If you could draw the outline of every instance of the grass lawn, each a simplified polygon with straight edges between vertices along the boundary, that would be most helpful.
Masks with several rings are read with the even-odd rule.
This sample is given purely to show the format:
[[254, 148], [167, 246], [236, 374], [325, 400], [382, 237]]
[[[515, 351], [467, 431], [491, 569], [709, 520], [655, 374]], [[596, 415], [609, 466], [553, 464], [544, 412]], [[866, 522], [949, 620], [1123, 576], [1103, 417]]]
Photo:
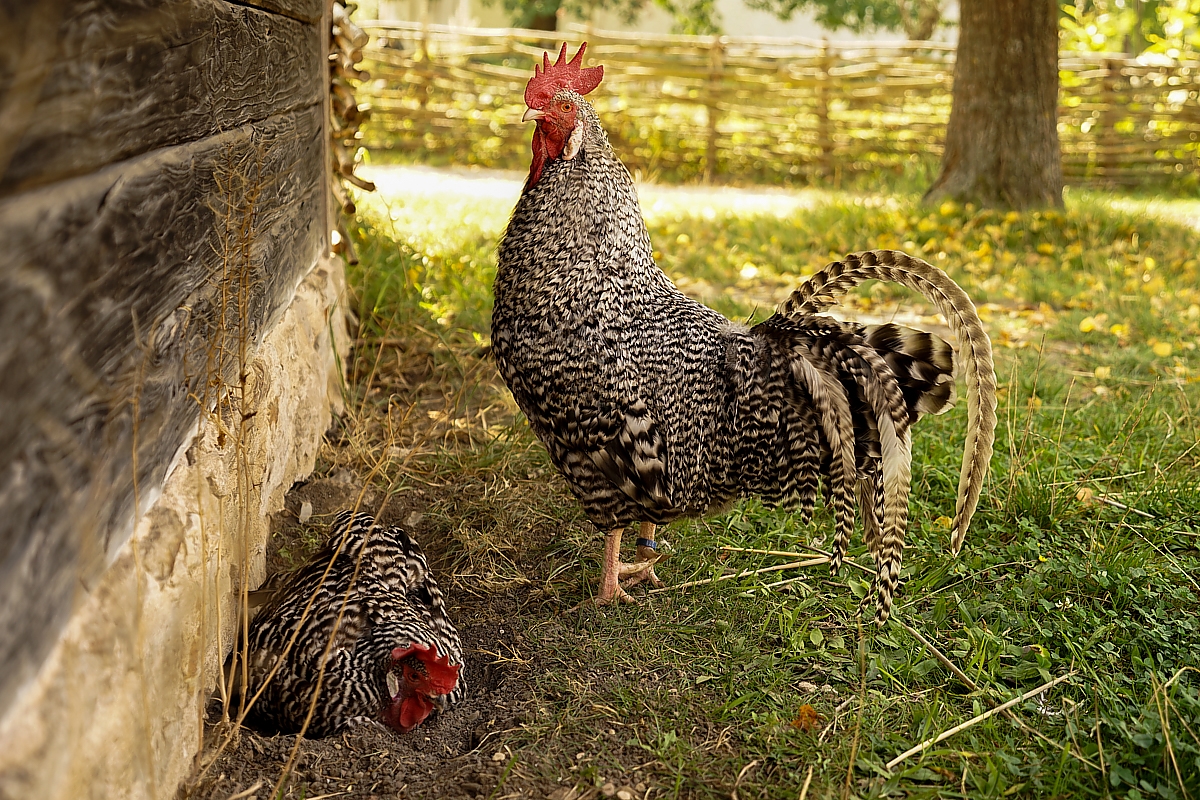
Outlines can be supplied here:
[[[1200, 208], [1069, 192], [1065, 210], [1019, 214], [920, 204], [915, 196], [643, 190], [643, 204], [660, 264], [683, 289], [728, 315], [759, 319], [813, 270], [848, 251], [894, 247], [918, 254], [951, 273], [976, 301], [996, 347], [1001, 419], [991, 474], [962, 556], [950, 557], [947, 543], [965, 428], [965, 402], [944, 416], [924, 419], [914, 431], [912, 519], [896, 621], [878, 631], [855, 616], [870, 576], [850, 568], [833, 580], [824, 566], [786, 569], [642, 596], [639, 606], [565, 613], [590, 592], [598, 576], [602, 544], [520, 416], [487, 355], [495, 248], [520, 184], [380, 170], [381, 193], [362, 197], [351, 298], [360, 322], [341, 440], [324, 448], [322, 470], [355, 469], [385, 494], [417, 489], [430, 497], [428, 516], [449, 545], [454, 571], [441, 580], [451, 596], [516, 596], [520, 642], [486, 656], [528, 678], [522, 722], [483, 745], [503, 769], [486, 796], [587, 797], [623, 789], [640, 798], [1003, 797], [1200, 798], [1200, 234], [1188, 221]], [[663, 533], [676, 550], [658, 573], [672, 585], [783, 564], [790, 559], [722, 548], [799, 552], [830, 544], [832, 517], [820, 510], [810, 526], [749, 500], [714, 520], [677, 522]], [[901, 288], [873, 283], [844, 303], [844, 316], [938, 326], [931, 310]], [[887, 768], [899, 753], [1062, 675], [1066, 680]], [[858, 542], [851, 555], [864, 566], [871, 560]]]

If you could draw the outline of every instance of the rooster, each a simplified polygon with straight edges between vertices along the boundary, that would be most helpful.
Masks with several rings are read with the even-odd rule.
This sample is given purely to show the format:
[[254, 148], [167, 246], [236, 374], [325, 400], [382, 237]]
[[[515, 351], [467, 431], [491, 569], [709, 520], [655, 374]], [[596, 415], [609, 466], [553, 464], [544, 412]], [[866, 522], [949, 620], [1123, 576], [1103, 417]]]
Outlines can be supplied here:
[[[819, 315], [841, 295], [868, 279], [892, 280], [921, 292], [940, 309], [961, 345], [968, 395], [968, 429], [951, 546], [958, 553], [977, 503], [992, 450], [995, 422], [995, 378], [989, 342], [969, 297], [942, 270], [894, 250], [865, 252], [830, 264], [805, 283], [768, 319], [752, 327], [728, 319], [683, 294], [657, 266], [630, 174], [615, 154], [592, 106], [583, 98], [602, 81], [603, 66], [582, 68], [586, 42], [569, 62], [564, 45], [554, 65], [546, 54], [525, 89], [526, 121], [535, 121], [530, 172], [499, 247], [491, 336], [496, 362], [518, 405], [593, 523], [607, 535], [601, 581], [592, 603], [633, 602], [625, 589], [645, 579], [658, 586], [655, 527], [680, 518], [716, 514], [741, 497], [754, 496], [811, 514], [822, 478], [836, 519], [831, 567], [836, 574], [849, 545], [859, 505], [865, 541], [877, 564], [874, 585], [878, 624], [887, 621], [898, 579], [907, 523], [911, 459], [910, 428], [922, 414], [942, 412], [953, 399], [954, 353], [940, 337], [891, 324], [863, 326]], [[620, 561], [622, 531], [634, 522], [640, 525], [635, 562]]]
[[370, 514], [343, 512], [334, 519], [328, 544], [274, 592], [270, 601], [254, 618], [249, 633], [246, 700], [251, 704], [252, 721], [280, 732], [304, 731], [311, 737], [325, 737], [354, 723], [376, 721], [402, 733], [412, 730], [433, 712], [457, 702], [465, 692], [460, 638], [446, 611], [444, 600], [417, 543], [401, 528], [377, 526]]

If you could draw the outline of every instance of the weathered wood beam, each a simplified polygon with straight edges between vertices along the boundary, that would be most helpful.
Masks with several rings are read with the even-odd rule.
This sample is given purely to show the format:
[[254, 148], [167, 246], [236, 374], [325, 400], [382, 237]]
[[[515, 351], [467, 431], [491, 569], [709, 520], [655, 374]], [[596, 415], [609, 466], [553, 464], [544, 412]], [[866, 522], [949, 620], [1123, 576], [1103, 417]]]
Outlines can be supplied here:
[[[118, 0], [49, 0], [0, 25], [0, 90], [0, 197], [93, 171], [105, 165], [159, 148], [194, 141], [287, 111], [320, 102], [327, 73], [319, 28], [275, 12], [217, 0], [173, 0], [152, 4]], [[253, 5], [286, 7], [321, 18], [321, 0], [281, 0]], [[35, 48], [25, 47], [30, 36], [41, 41], [48, 30], [54, 34]]]
[[0, 314], [6, 333], [0, 340], [0, 597], [0, 711], [20, 685], [34, 674], [71, 610], [129, 534], [134, 514], [134, 476], [136, 470], [139, 507], [146, 508], [203, 406], [211, 407], [221, 385], [239, 385], [239, 352], [253, 343], [326, 247], [323, 221], [326, 186], [322, 125], [324, 104], [316, 104], [184, 145], [157, 150], [96, 172], [0, 199]]
[[321, 22], [323, 11], [323, 0], [226, 0], [232, 4], [257, 8], [279, 14], [311, 24]]

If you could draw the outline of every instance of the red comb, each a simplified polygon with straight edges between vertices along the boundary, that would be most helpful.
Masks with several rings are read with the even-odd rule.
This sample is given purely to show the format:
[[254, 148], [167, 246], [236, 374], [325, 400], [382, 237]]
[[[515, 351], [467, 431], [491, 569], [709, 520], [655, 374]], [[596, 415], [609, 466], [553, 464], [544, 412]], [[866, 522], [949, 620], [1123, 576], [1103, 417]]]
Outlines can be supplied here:
[[415, 653], [425, 667], [429, 677], [431, 687], [440, 695], [448, 694], [456, 688], [461, 665], [450, 665], [448, 655], [439, 655], [437, 645], [430, 646], [415, 642], [404, 648], [397, 647], [392, 650], [392, 662], [398, 661], [411, 654]]
[[544, 52], [541, 68], [535, 65], [535, 76], [530, 79], [524, 94], [525, 103], [529, 108], [541, 110], [560, 89], [568, 88], [581, 95], [587, 94], [596, 88], [603, 78], [603, 66], [581, 68], [583, 56], [587, 46], [585, 41], [571, 60], [566, 62], [566, 42], [562, 46], [557, 61], [551, 66], [548, 54]]

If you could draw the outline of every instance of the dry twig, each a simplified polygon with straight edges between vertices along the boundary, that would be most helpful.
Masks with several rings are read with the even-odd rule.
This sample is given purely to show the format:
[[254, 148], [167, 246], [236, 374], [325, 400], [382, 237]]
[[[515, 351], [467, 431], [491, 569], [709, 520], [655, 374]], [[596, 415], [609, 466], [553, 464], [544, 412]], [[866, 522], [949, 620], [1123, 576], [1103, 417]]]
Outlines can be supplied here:
[[1031, 698], [1074, 676], [1075, 672], [1069, 672], [1005, 703], [951, 728], [938, 735], [919, 744], [899, 755], [887, 763], [886, 767], [890, 770], [909, 757], [922, 751], [933, 745], [938, 743], [995, 715], [1002, 712], [1015, 705]]
[[799, 796], [799, 800], [806, 800], [807, 795], [814, 771], [814, 766], [810, 765]]
[[[931, 642], [917, 630], [896, 617], [897, 622], [930, 652], [965, 685], [974, 692], [980, 691], [980, 687]], [[1012, 711], [1007, 709], [1002, 712], [1005, 717], [1013, 721], [1026, 732], [1057, 748], [1065, 747], [1062, 743], [1055, 742], [1030, 726]], [[1066, 747], [1067, 752], [1083, 763], [1094, 769], [1101, 769], [1096, 764], [1078, 752], [1077, 748]], [[993, 706], [995, 702], [985, 696], [984, 701]]]
[[811, 566], [828, 562], [828, 557], [820, 557], [804, 561], [790, 562], [786, 564], [763, 568], [756, 570], [743, 570], [737, 573], [733, 573], [716, 577], [683, 583], [651, 590], [647, 594], [653, 594], [680, 589], [690, 588], [743, 577], [796, 568]]
[[817, 557], [815, 553], [804, 553], [785, 551], [768, 550], [727, 546], [722, 546], [718, 549], [728, 552], [735, 552], [797, 558], [808, 559]]
[[241, 800], [249, 797], [263, 787], [263, 780], [258, 780], [257, 782], [247, 789], [229, 796], [226, 800]]

